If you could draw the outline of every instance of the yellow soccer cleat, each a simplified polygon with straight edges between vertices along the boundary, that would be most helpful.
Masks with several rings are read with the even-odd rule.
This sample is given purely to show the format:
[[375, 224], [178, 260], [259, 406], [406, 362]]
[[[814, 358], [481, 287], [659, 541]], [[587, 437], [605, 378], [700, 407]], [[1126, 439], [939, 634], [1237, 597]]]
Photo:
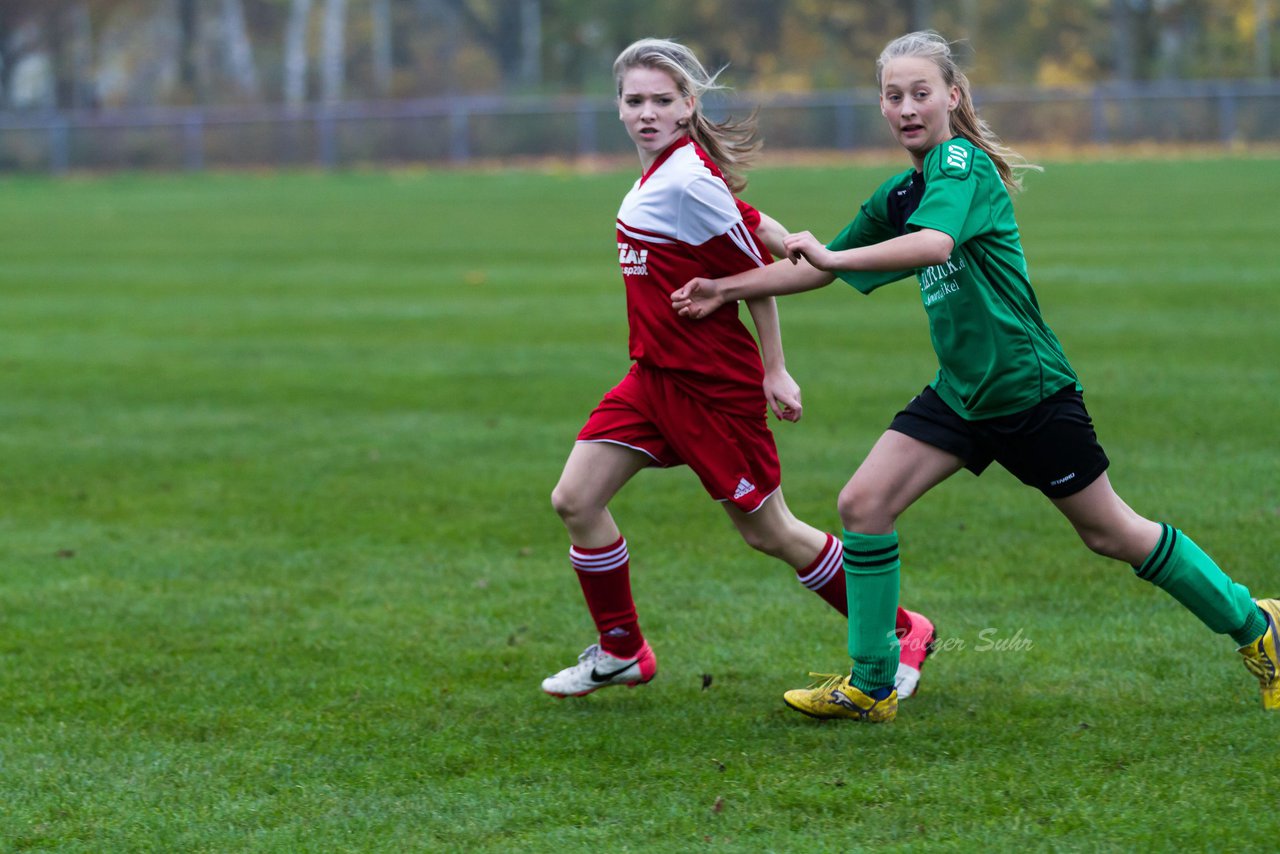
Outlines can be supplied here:
[[1255, 602], [1267, 617], [1267, 628], [1260, 637], [1239, 649], [1247, 669], [1259, 680], [1264, 710], [1280, 710], [1280, 655], [1278, 651], [1280, 640], [1277, 636], [1277, 627], [1280, 622], [1280, 599], [1262, 599]]
[[873, 723], [891, 722], [896, 716], [898, 705], [897, 691], [890, 688], [884, 697], [875, 698], [852, 686], [849, 675], [810, 673], [814, 677], [825, 678], [823, 682], [809, 688], [791, 690], [784, 693], [784, 702], [790, 707], [811, 717], [822, 719], [844, 718]]

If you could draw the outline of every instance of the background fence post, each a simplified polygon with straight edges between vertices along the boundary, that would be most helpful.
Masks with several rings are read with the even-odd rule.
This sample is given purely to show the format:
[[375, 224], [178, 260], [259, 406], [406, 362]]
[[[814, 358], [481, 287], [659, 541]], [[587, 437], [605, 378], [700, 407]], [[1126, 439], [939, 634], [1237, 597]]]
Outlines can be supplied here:
[[316, 115], [317, 149], [318, 160], [323, 169], [329, 170], [333, 169], [337, 160], [337, 154], [335, 118], [331, 107], [323, 106]]
[[449, 116], [449, 154], [451, 162], [464, 163], [469, 159], [469, 115], [462, 98], [455, 98], [451, 101]]
[[49, 142], [49, 167], [51, 174], [61, 175], [68, 171], [70, 160], [69, 120], [61, 114], [55, 114], [51, 119], [48, 126]]
[[577, 145], [579, 157], [589, 157], [597, 154], [596, 131], [596, 116], [591, 104], [584, 98], [579, 101], [577, 112]]
[[1235, 142], [1237, 133], [1236, 97], [1231, 88], [1224, 84], [1219, 84], [1217, 94], [1220, 137], [1224, 146], [1229, 147]]
[[1091, 100], [1092, 142], [1098, 145], [1104, 145], [1109, 142], [1109, 138], [1104, 87], [1100, 84], [1094, 87]]
[[184, 168], [188, 171], [202, 171], [204, 167], [204, 119], [201, 111], [193, 110], [187, 113], [183, 125]]
[[856, 129], [854, 104], [852, 93], [848, 99], [841, 98], [835, 105], [835, 140], [836, 148], [840, 150], [852, 150], [855, 146], [855, 135]]

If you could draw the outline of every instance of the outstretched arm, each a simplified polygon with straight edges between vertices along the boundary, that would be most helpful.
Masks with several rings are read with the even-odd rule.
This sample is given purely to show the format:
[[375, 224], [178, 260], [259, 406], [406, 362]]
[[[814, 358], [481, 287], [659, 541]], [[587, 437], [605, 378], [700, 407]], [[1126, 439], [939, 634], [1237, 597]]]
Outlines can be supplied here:
[[794, 263], [806, 261], [817, 269], [833, 272], [860, 271], [891, 271], [908, 270], [944, 263], [949, 257], [954, 247], [954, 240], [947, 233], [926, 228], [876, 243], [839, 251], [832, 251], [807, 231], [788, 235], [784, 241], [786, 256]]
[[768, 404], [777, 418], [794, 422], [800, 419], [802, 412], [799, 386], [786, 370], [776, 301], [772, 296], [747, 300], [746, 304], [752, 316], [760, 344], [762, 359], [765, 372], [763, 387]]
[[815, 267], [802, 260], [797, 263], [776, 263], [720, 279], [694, 278], [671, 294], [673, 308], [682, 316], [697, 318], [705, 317], [727, 302], [739, 299], [747, 300], [801, 292], [820, 288], [832, 282], [835, 275]]

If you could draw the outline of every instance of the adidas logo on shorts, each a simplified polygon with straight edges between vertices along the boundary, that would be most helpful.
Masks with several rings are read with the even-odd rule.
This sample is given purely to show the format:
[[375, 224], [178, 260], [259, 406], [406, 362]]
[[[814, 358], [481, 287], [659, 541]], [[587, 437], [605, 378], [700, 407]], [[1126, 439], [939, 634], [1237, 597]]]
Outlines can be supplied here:
[[733, 498], [736, 500], [752, 492], [756, 489], [756, 486], [744, 478], [741, 478], [736, 489]]

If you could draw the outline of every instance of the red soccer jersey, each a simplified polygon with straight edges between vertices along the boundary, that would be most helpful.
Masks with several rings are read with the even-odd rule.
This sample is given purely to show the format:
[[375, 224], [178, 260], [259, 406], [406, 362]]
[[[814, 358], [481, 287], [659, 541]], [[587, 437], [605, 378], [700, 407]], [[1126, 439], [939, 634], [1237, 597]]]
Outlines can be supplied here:
[[667, 148], [624, 198], [617, 217], [619, 260], [626, 288], [631, 358], [642, 364], [672, 372], [688, 390], [721, 410], [758, 417], [764, 412], [763, 368], [755, 340], [739, 318], [737, 302], [729, 303], [701, 321], [680, 317], [671, 307], [670, 294], [694, 277], [723, 278], [771, 262], [771, 256], [752, 231], [759, 223], [759, 213], [732, 195], [719, 169], [693, 141], [686, 137]]

